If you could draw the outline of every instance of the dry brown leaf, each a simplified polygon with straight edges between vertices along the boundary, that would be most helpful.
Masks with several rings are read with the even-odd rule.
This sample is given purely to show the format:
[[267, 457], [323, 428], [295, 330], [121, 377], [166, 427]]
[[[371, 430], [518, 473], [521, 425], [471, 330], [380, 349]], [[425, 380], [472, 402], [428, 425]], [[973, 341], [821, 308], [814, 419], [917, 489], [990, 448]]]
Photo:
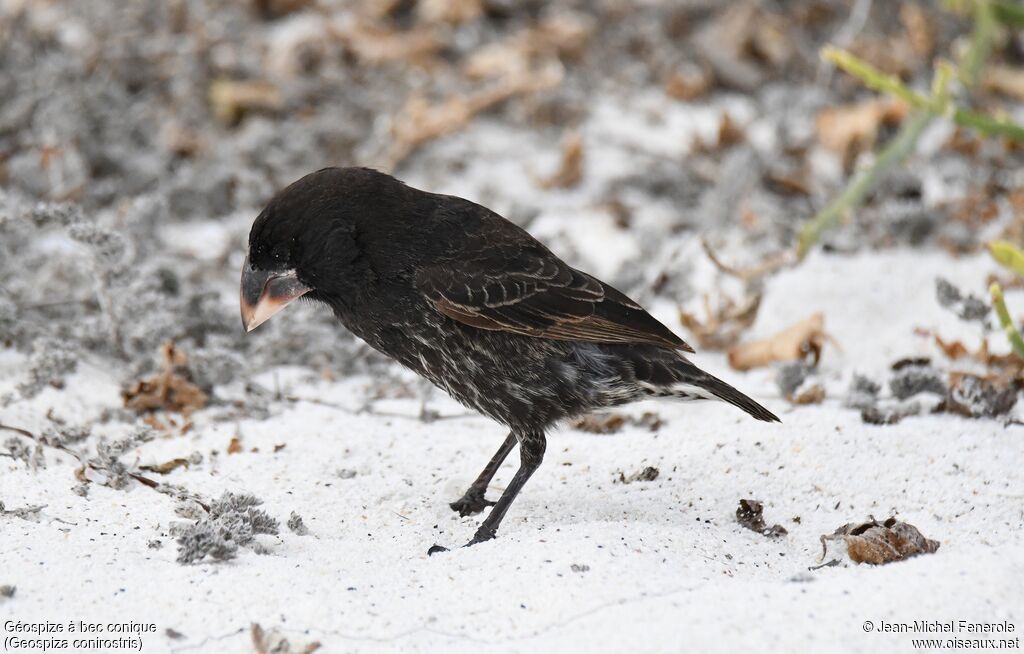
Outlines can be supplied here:
[[653, 412], [645, 412], [638, 418], [618, 413], [608, 413], [588, 414], [577, 420], [572, 426], [576, 429], [586, 432], [600, 434], [609, 434], [618, 432], [627, 425], [644, 427], [653, 432], [658, 430], [664, 423], [660, 416]]
[[167, 474], [180, 467], [188, 467], [189, 463], [189, 460], [184, 458], [176, 458], [160, 464], [150, 465], [141, 465], [140, 469], [161, 474]]
[[719, 125], [718, 136], [718, 147], [723, 148], [742, 143], [745, 139], [744, 131], [737, 125], [728, 112], [723, 112]]
[[934, 340], [936, 344], [949, 359], [957, 359], [970, 356], [968, 348], [959, 340], [950, 342], [944, 341], [938, 334], [934, 334]]
[[312, 0], [254, 0], [254, 5], [258, 12], [265, 18], [269, 19], [278, 18], [287, 14], [304, 8], [312, 3]]
[[939, 542], [925, 538], [916, 527], [892, 517], [881, 523], [872, 518], [869, 522], [858, 524], [850, 523], [839, 528], [833, 534], [821, 536], [822, 548], [822, 560], [826, 555], [828, 542], [843, 542], [846, 546], [846, 553], [852, 562], [879, 565], [901, 560], [924, 553], [934, 553], [940, 546]]
[[807, 180], [808, 175], [806, 170], [802, 170], [795, 172], [780, 172], [770, 171], [765, 174], [764, 180], [768, 188], [781, 195], [798, 196], [809, 196], [811, 192], [810, 186]]
[[985, 67], [985, 73], [982, 84], [985, 89], [1020, 100], [1024, 101], [1024, 68], [1014, 67], [1003, 65], [993, 64]]
[[703, 349], [716, 350], [723, 350], [736, 344], [747, 329], [753, 324], [759, 310], [761, 294], [752, 294], [739, 303], [723, 295], [717, 307], [711, 308], [709, 296], [705, 294], [704, 299], [705, 320], [699, 319], [695, 314], [679, 309], [679, 318], [682, 325], [693, 334], [698, 345]]
[[690, 66], [674, 72], [665, 83], [665, 93], [673, 98], [686, 101], [697, 99], [707, 94], [711, 88], [713, 81], [711, 72], [700, 66]]
[[607, 434], [616, 433], [622, 429], [626, 424], [627, 420], [625, 415], [617, 413], [603, 413], [601, 414], [589, 414], [584, 416], [573, 423], [573, 427], [578, 430], [590, 433], [601, 434]]
[[579, 131], [572, 131], [562, 141], [562, 155], [559, 169], [550, 176], [537, 181], [538, 185], [543, 189], [560, 188], [568, 188], [576, 185], [581, 180], [584, 155], [583, 141]]
[[317, 641], [306, 643], [296, 642], [294, 636], [286, 637], [276, 628], [266, 631], [257, 623], [251, 623], [250, 636], [256, 654], [311, 654], [321, 648], [321, 643]]
[[217, 119], [226, 124], [235, 124], [249, 111], [277, 111], [284, 107], [283, 97], [276, 85], [267, 81], [217, 79], [211, 82], [209, 89], [209, 101], [213, 112]]
[[165, 122], [160, 131], [160, 138], [165, 147], [176, 155], [184, 157], [192, 157], [204, 148], [204, 142], [199, 133], [191, 128], [175, 122]]
[[986, 338], [972, 355], [976, 360], [982, 363], [991, 371], [998, 371], [1000, 378], [1008, 381], [1013, 380], [1021, 380], [1024, 376], [1024, 360], [1012, 351], [1005, 354], [996, 355], [989, 351], [987, 339]]
[[763, 504], [757, 500], [749, 499], [741, 499], [735, 513], [737, 522], [742, 526], [770, 538], [774, 538], [782, 536], [789, 533], [782, 525], [778, 524], [768, 527], [763, 517]]
[[393, 144], [387, 156], [385, 167], [392, 169], [424, 143], [455, 132], [463, 128], [479, 113], [518, 95], [533, 93], [557, 86], [564, 76], [561, 67], [548, 69], [535, 76], [508, 78], [489, 88], [464, 96], [453, 96], [438, 104], [432, 105], [421, 95], [413, 95], [393, 119], [391, 130]]
[[879, 98], [855, 104], [830, 108], [820, 111], [816, 118], [816, 129], [818, 140], [823, 146], [844, 157], [845, 160], [873, 147], [880, 127], [884, 124], [897, 124], [906, 116], [908, 109], [907, 105], [901, 101], [887, 98]]
[[984, 377], [972, 374], [955, 372], [950, 374], [948, 394], [938, 409], [971, 418], [991, 418], [1007, 414], [1016, 405], [1018, 393], [1018, 385], [1015, 380], [1008, 380], [995, 373]]
[[787, 20], [777, 14], [761, 11], [752, 29], [747, 49], [752, 56], [777, 70], [789, 61], [794, 51], [793, 43], [789, 32]]
[[973, 228], [980, 228], [998, 218], [1000, 213], [1000, 203], [989, 188], [983, 187], [970, 189], [965, 196], [942, 202], [937, 205], [947, 210], [951, 219]]
[[162, 366], [161, 372], [147, 379], [139, 381], [122, 390], [122, 396], [126, 407], [140, 413], [162, 410], [180, 412], [187, 415], [206, 406], [209, 397], [201, 389], [188, 378], [187, 357], [171, 341], [161, 346]]
[[351, 23], [341, 25], [334, 23], [329, 25], [330, 33], [361, 61], [370, 65], [379, 65], [399, 62], [424, 67], [428, 67], [435, 63], [438, 53], [443, 46], [443, 42], [431, 27], [417, 27], [407, 30], [392, 30], [376, 26], [363, 21], [357, 20]]
[[786, 398], [790, 402], [797, 405], [803, 405], [820, 404], [825, 399], [826, 395], [825, 388], [821, 385], [816, 383], [805, 389]]
[[618, 483], [625, 484], [630, 484], [639, 481], [647, 482], [656, 480], [660, 474], [660, 470], [656, 467], [652, 466], [648, 466], [628, 476], [623, 472], [619, 473]]
[[235, 454], [239, 453], [243, 451], [240, 438], [236, 436], [231, 439], [227, 448], [227, 454]]
[[692, 150], [697, 153], [713, 153], [732, 146], [741, 143], [745, 140], [745, 135], [743, 131], [734, 121], [728, 112], [723, 112], [720, 118], [719, 126], [714, 142], [704, 141], [699, 137], [695, 137], [692, 146]]
[[758, 2], [743, 1], [732, 3], [711, 20], [707, 21], [692, 39], [702, 53], [713, 70], [715, 78], [723, 84], [749, 91], [757, 87], [772, 70], [780, 67], [790, 59], [794, 51], [786, 20], [779, 15], [763, 11]]
[[809, 357], [815, 365], [820, 358], [821, 351], [826, 341], [832, 340], [824, 330], [824, 315], [820, 311], [768, 338], [745, 343], [731, 347], [727, 353], [730, 366], [740, 371], [766, 366], [774, 362], [802, 360]]
[[143, 423], [160, 432], [165, 432], [169, 431], [169, 426], [162, 422], [154, 415], [150, 414], [143, 418]]
[[971, 131], [962, 127], [957, 126], [953, 133], [947, 142], [945, 146], [969, 158], [975, 157], [981, 149], [982, 139]]
[[913, 74], [915, 67], [921, 62], [909, 40], [902, 35], [894, 36], [882, 36], [869, 32], [862, 32], [848, 48], [851, 53], [887, 74], [906, 79]]
[[917, 2], [904, 2], [900, 8], [900, 20], [907, 35], [907, 39], [915, 54], [921, 58], [930, 58], [934, 49], [934, 30], [927, 13]]
[[463, 72], [470, 78], [498, 78], [534, 76], [556, 64], [560, 64], [560, 59], [576, 59], [582, 54], [593, 30], [592, 21], [584, 16], [570, 13], [560, 13], [543, 20], [536, 26], [524, 29], [505, 39], [481, 48], [470, 55], [463, 67]]
[[480, 17], [483, 12], [483, 5], [481, 0], [419, 0], [416, 4], [417, 13], [422, 21], [429, 23], [444, 23], [457, 25], [469, 22]]

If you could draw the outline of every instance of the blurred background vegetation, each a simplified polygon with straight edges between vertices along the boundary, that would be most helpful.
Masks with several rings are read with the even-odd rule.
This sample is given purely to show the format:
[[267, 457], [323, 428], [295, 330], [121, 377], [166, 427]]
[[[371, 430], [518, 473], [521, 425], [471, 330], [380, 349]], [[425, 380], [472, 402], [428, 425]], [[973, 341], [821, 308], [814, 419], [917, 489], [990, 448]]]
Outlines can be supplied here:
[[[1003, 1], [744, 0], [739, 2], [627, 0], [537, 2], [500, 0], [134, 0], [0, 0], [0, 337], [8, 349], [31, 356], [30, 370], [5, 402], [17, 401], [62, 378], [86, 354], [114, 364], [127, 381], [161, 366], [181, 367], [204, 392], [280, 363], [302, 363], [331, 375], [388, 370], [383, 363], [310, 308], [303, 319], [267, 326], [261, 338], [242, 340], [233, 306], [248, 225], [272, 194], [303, 174], [328, 165], [366, 165], [386, 170], [419, 187], [470, 197], [529, 229], [565, 258], [630, 292], [704, 349], [733, 349], [757, 315], [764, 280], [819, 247], [835, 253], [894, 248], [970, 255], [997, 238], [1015, 262], [1024, 232], [1024, 152], [1020, 146], [1024, 74], [1021, 6]], [[827, 335], [814, 319], [797, 325], [787, 358], [816, 360]], [[1005, 307], [996, 315], [1017, 343], [1016, 328]], [[1020, 281], [993, 278], [992, 298]], [[169, 340], [189, 363], [157, 353]], [[704, 268], [722, 279], [710, 288], [700, 275]], [[680, 311], [703, 298], [704, 311]]]

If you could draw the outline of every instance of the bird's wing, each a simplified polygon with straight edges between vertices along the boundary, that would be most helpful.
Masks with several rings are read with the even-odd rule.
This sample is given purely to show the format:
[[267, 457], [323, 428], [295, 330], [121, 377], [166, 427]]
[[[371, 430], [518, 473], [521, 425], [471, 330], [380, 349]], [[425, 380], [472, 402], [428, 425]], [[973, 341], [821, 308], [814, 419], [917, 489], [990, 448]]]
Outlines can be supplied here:
[[529, 244], [508, 242], [490, 246], [470, 257], [422, 268], [416, 274], [416, 286], [442, 314], [465, 324], [482, 329], [503, 331], [543, 338], [608, 343], [646, 343], [693, 352], [691, 347], [624, 294], [595, 278], [570, 267], [536, 242]]

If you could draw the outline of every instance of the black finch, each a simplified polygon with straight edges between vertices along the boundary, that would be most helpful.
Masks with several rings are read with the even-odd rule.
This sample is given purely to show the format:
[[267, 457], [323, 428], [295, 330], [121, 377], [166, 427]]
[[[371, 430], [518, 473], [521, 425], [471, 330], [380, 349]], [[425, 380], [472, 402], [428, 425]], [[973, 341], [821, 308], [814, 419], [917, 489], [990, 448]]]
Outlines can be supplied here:
[[[494, 505], [469, 544], [492, 539], [511, 503], [545, 456], [545, 430], [556, 422], [600, 409], [654, 397], [722, 400], [763, 421], [779, 421], [774, 414], [733, 387], [696, 367], [684, 355], [693, 349], [631, 299], [605, 283], [566, 264], [525, 231], [486, 208], [462, 198], [416, 190], [386, 174], [363, 168], [328, 168], [305, 176], [276, 195], [253, 223], [240, 285], [243, 326], [250, 331], [300, 295], [328, 306], [351, 333], [449, 393], [454, 399], [509, 427], [510, 434], [464, 496], [450, 505], [464, 516]], [[485, 490], [500, 464], [518, 442], [521, 465], [497, 502], [485, 500]]]

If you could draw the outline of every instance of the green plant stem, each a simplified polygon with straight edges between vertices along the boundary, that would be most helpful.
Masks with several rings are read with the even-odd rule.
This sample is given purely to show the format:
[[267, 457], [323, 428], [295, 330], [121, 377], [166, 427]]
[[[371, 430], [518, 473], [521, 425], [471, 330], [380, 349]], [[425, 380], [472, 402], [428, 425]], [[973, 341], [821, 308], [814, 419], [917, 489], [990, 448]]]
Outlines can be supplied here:
[[906, 102], [914, 108], [930, 109], [934, 106], [930, 98], [909, 88], [898, 78], [883, 72], [865, 61], [846, 51], [832, 46], [826, 46], [821, 53], [822, 58], [861, 80], [865, 85], [874, 90], [890, 94]]
[[[958, 124], [971, 127], [986, 135], [997, 134], [1024, 141], [1024, 127], [955, 107], [949, 99], [949, 82], [953, 68], [947, 64], [940, 64], [936, 71], [930, 96], [912, 90], [896, 77], [886, 74], [851, 54], [833, 47], [823, 49], [823, 57], [864, 82], [870, 88], [891, 94], [903, 100], [916, 110], [896, 135], [880, 152], [871, 166], [858, 172], [839, 196], [806, 224], [801, 230], [797, 252], [799, 258], [803, 258], [820, 237], [821, 233], [837, 224], [846, 213], [858, 207], [880, 178], [905, 159], [913, 150], [920, 135], [933, 119], [942, 115], [949, 116]], [[960, 61], [959, 76], [966, 89], [970, 90], [976, 85], [990, 51], [995, 32], [1007, 9], [997, 0], [973, 0], [971, 6], [974, 24], [969, 47]]]
[[898, 132], [879, 153], [873, 164], [858, 171], [842, 193], [801, 229], [798, 248], [798, 255], [801, 259], [817, 241], [821, 233], [837, 224], [846, 213], [860, 205], [864, 198], [880, 178], [902, 162], [913, 150], [920, 135], [936, 116], [927, 110], [918, 110], [906, 121]]
[[961, 62], [962, 80], [965, 86], [969, 89], [975, 87], [980, 80], [983, 66], [989, 55], [996, 30], [998, 26], [995, 13], [990, 0], [974, 0], [972, 13], [974, 24], [971, 37], [970, 45]]
[[[944, 99], [934, 96], [930, 97], [909, 88], [900, 80], [879, 70], [848, 52], [832, 47], [826, 47], [822, 53], [823, 58], [862, 81], [871, 89], [887, 93], [904, 101], [913, 108], [930, 111], [936, 114], [947, 114], [948, 98]], [[959, 108], [953, 108], [949, 115], [956, 124], [972, 128], [986, 136], [1005, 136], [1015, 140], [1024, 141], [1024, 127], [1007, 121]], [[985, 39], [979, 37], [979, 48], [987, 48]]]
[[1002, 24], [1013, 27], [1024, 27], [1024, 5], [1019, 4], [1015, 1], [1006, 1], [998, 0], [990, 3], [994, 14], [997, 20]]
[[961, 109], [956, 109], [953, 115], [953, 120], [960, 125], [972, 128], [986, 136], [1004, 136], [1017, 141], [1024, 141], [1024, 127], [1008, 121]]
[[1024, 358], [1024, 340], [1011, 318], [1004, 300], [1003, 293], [1000, 284], [993, 282], [990, 287], [990, 293], [993, 305], [1000, 323], [1005, 332], [1013, 350], [1019, 357]]

